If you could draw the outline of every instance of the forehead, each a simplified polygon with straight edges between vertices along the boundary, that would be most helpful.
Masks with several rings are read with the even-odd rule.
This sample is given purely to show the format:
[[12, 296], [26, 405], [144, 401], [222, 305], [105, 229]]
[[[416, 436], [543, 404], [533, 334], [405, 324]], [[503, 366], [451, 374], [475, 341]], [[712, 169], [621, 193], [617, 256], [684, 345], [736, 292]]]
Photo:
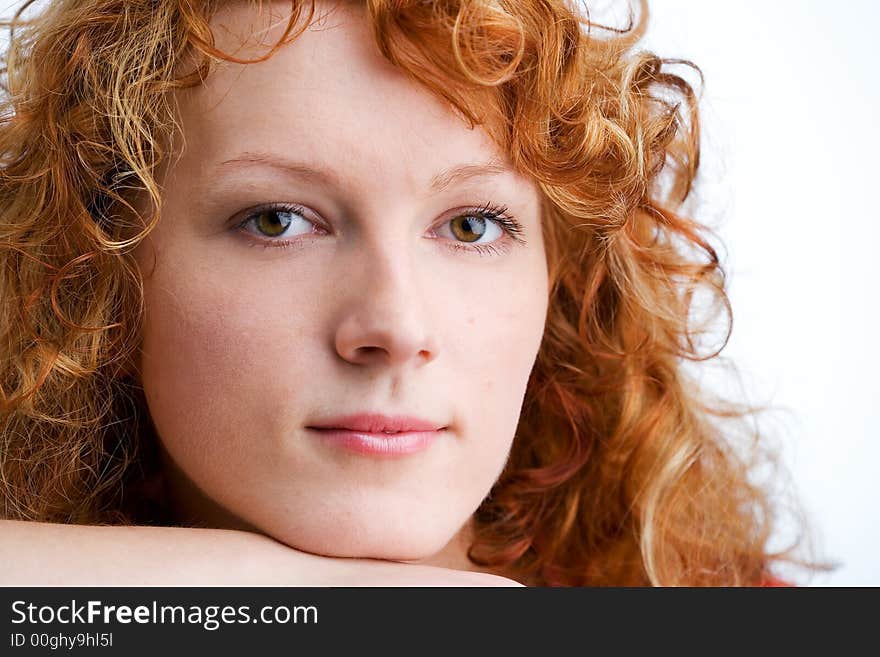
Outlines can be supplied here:
[[[481, 128], [471, 129], [447, 104], [401, 72], [382, 56], [375, 43], [363, 4], [347, 3], [334, 6], [318, 4], [317, 15], [323, 17], [264, 62], [242, 65], [222, 62], [204, 84], [180, 94], [179, 103], [187, 150], [202, 161], [223, 162], [248, 153], [268, 153], [339, 170], [372, 171], [374, 180], [364, 182], [424, 189], [436, 171], [461, 161], [495, 162], [507, 167], [508, 160]], [[259, 10], [245, 3], [232, 3], [218, 13], [212, 23], [219, 48], [240, 58], [255, 57], [266, 52], [266, 47], [256, 47], [256, 39], [272, 44], [282, 33], [288, 16], [278, 12], [282, 3]]]

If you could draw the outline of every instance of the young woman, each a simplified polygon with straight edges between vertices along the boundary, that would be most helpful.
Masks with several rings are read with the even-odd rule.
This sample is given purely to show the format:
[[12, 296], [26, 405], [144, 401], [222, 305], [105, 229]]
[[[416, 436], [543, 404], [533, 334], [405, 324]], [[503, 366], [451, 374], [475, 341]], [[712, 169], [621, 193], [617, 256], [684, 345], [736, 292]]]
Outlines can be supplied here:
[[772, 496], [749, 478], [765, 456], [760, 440], [740, 450], [730, 424], [747, 411], [706, 399], [682, 368], [683, 360], [710, 359], [721, 347], [704, 343], [692, 306], [693, 294], [707, 290], [727, 310], [723, 273], [704, 226], [677, 212], [696, 178], [699, 120], [693, 88], [658, 57], [635, 49], [648, 14], [624, 32], [602, 30], [568, 2], [268, 2], [59, 0], [30, 22], [16, 22], [8, 54], [8, 92], [0, 139], [0, 368], [0, 468], [2, 473], [4, 581], [20, 583], [156, 583], [650, 585], [755, 585], [773, 582], [773, 563], [796, 557], [767, 548], [774, 525]]

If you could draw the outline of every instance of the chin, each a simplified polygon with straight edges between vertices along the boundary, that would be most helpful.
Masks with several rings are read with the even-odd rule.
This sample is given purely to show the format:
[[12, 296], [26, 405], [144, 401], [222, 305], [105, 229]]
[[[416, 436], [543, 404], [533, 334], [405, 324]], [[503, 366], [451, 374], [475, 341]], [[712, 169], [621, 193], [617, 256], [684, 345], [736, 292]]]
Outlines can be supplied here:
[[343, 558], [367, 558], [394, 561], [415, 561], [429, 558], [441, 551], [453, 538], [458, 527], [453, 527], [447, 530], [438, 527], [420, 526], [414, 523], [394, 522], [380, 517], [373, 523], [333, 521], [316, 526], [300, 526], [275, 532], [267, 532], [269, 536], [295, 549], [323, 556]]

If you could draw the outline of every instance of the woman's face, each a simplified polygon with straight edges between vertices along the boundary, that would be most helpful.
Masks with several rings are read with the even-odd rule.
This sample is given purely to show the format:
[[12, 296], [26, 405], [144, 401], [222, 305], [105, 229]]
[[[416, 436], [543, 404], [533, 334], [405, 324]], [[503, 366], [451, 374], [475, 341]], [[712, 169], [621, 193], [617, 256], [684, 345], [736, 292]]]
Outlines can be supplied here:
[[[505, 465], [544, 328], [548, 288], [537, 185], [515, 173], [482, 129], [471, 130], [442, 103], [382, 59], [359, 8], [341, 8], [262, 64], [220, 66], [204, 85], [179, 95], [184, 154], [164, 174], [162, 219], [136, 255], [145, 278], [146, 314], [139, 371], [181, 513], [214, 525], [254, 528], [296, 548], [319, 554], [430, 561], [463, 530]], [[415, 416], [442, 430], [416, 436], [320, 431], [312, 427], [357, 413]], [[240, 38], [257, 15], [243, 4], [215, 17], [218, 47], [245, 57]], [[479, 212], [485, 204], [508, 208], [499, 220]], [[522, 233], [510, 234], [500, 221], [507, 215], [516, 218]]]

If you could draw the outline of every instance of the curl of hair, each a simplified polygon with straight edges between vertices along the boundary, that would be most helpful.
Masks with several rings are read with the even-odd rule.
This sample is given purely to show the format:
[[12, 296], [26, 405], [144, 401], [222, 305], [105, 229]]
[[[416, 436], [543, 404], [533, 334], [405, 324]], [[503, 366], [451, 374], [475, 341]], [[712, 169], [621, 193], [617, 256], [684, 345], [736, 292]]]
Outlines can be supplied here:
[[[679, 212], [695, 180], [699, 161], [699, 120], [694, 89], [669, 66], [696, 66], [634, 49], [646, 26], [647, 10], [642, 2], [638, 21], [621, 30], [598, 25], [574, 3], [561, 0], [366, 1], [380, 52], [414, 80], [447, 101], [469, 124], [484, 127], [520, 171], [537, 179], [545, 196], [543, 226], [552, 289], [547, 322], [508, 466], [476, 514], [476, 531], [469, 555], [475, 562], [535, 585], [750, 585], [768, 578], [774, 560], [796, 561], [789, 551], [767, 552], [774, 519], [769, 493], [748, 480], [756, 460], [735, 449], [717, 420], [741, 419], [753, 409], [708, 400], [685, 374], [682, 363], [716, 357], [730, 333], [731, 317], [721, 265], [707, 228]], [[155, 177], [175, 135], [174, 91], [202, 82], [219, 60], [248, 63], [215, 47], [209, 22], [221, 3], [215, 0], [56, 0], [37, 17], [24, 19], [27, 2], [11, 22], [0, 123], [0, 494], [2, 517], [77, 523], [161, 522], [166, 516], [156, 478], [155, 440], [142, 394], [130, 375], [143, 315], [142, 281], [130, 254], [157, 222], [161, 200]], [[260, 60], [295, 38], [312, 21], [316, 5], [293, 0], [286, 30]], [[727, 323], [722, 345], [701, 353], [701, 337], [722, 310]], [[693, 299], [701, 290], [715, 301], [704, 323], [695, 324]], [[148, 217], [132, 207], [138, 193], [152, 201]]]

